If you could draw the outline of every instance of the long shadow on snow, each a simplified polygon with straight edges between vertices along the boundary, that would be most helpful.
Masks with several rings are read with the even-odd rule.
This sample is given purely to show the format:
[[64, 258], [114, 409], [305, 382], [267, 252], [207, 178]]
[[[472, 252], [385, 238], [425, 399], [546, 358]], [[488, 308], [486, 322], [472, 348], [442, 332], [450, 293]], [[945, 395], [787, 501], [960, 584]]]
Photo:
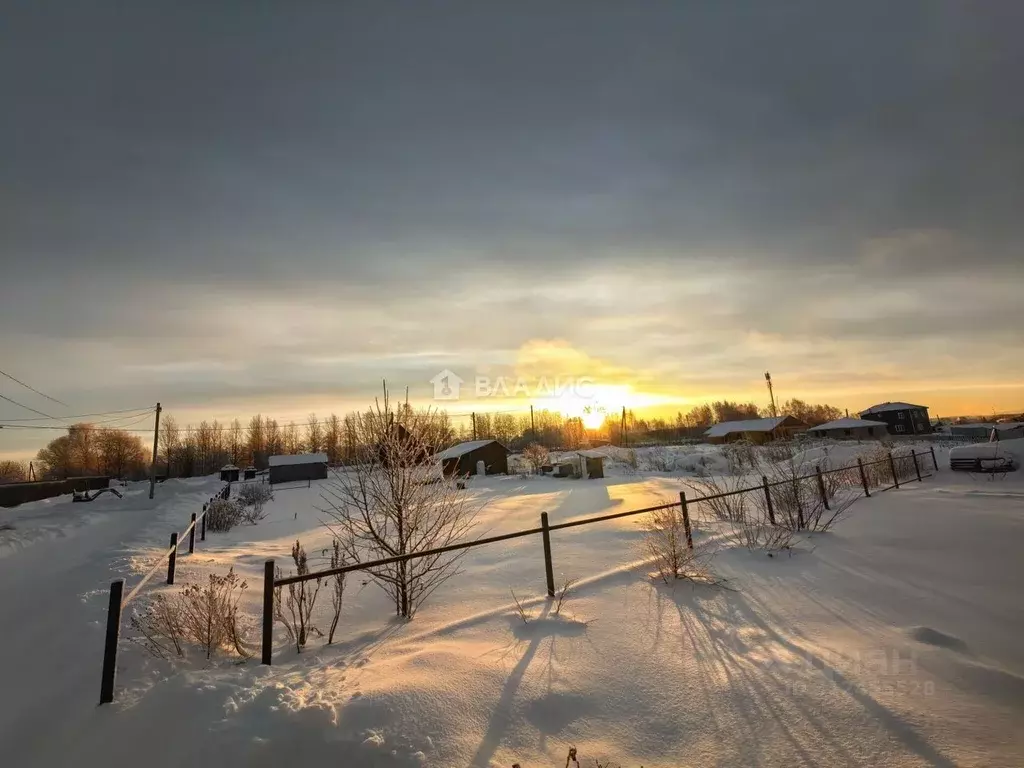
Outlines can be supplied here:
[[[858, 759], [834, 735], [834, 726], [819, 707], [812, 709], [791, 691], [792, 682], [777, 672], [787, 664], [774, 662], [773, 648], [786, 650], [804, 671], [811, 668], [820, 672], [820, 680], [845, 693], [862, 707], [869, 720], [935, 768], [954, 768], [955, 764], [918, 733], [911, 724], [884, 706], [823, 658], [786, 638], [770, 625], [742, 594], [723, 590], [663, 588], [658, 586], [659, 596], [674, 603], [683, 629], [683, 645], [687, 652], [696, 654], [706, 672], [701, 684], [709, 694], [705, 700], [713, 701], [711, 694], [724, 675], [730, 688], [739, 689], [739, 695], [730, 698], [741, 717], [738, 722], [745, 733], [737, 734], [749, 753], [741, 756], [745, 763], [760, 764], [769, 756], [750, 752], [757, 749], [760, 736], [759, 726], [768, 712], [806, 765], [837, 765], [836, 758], [851, 766], [859, 765]], [[788, 722], [804, 722], [813, 730], [811, 734], [794, 732]], [[826, 744], [833, 756], [822, 755], [820, 747]], [[812, 745], [816, 748], [814, 755], [807, 749]]]

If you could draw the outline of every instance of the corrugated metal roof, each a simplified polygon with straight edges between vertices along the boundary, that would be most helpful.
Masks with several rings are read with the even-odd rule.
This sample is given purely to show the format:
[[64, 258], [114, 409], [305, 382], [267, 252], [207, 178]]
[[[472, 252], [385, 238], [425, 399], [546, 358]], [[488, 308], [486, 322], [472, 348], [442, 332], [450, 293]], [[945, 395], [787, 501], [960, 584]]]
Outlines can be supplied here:
[[860, 412], [862, 415], [868, 413], [876, 413], [890, 411], [913, 409], [926, 409], [927, 406], [911, 404], [904, 402], [898, 401], [896, 402], [887, 402], [875, 405]]
[[491, 439], [484, 439], [482, 440], [470, 441], [458, 444], [442, 451], [435, 456], [439, 459], [446, 459], [457, 458], [492, 443], [497, 443], [498, 441]]
[[807, 431], [820, 431], [836, 429], [848, 429], [868, 427], [880, 427], [887, 428], [887, 424], [883, 422], [860, 419], [847, 417], [813, 427]]
[[771, 432], [786, 420], [787, 416], [775, 417], [724, 422], [713, 425], [704, 433], [704, 437], [723, 437], [734, 432]]
[[324, 453], [307, 453], [309, 454], [279, 455], [270, 456], [268, 462], [270, 466], [279, 466], [305, 464], [312, 464], [327, 463], [329, 457]]

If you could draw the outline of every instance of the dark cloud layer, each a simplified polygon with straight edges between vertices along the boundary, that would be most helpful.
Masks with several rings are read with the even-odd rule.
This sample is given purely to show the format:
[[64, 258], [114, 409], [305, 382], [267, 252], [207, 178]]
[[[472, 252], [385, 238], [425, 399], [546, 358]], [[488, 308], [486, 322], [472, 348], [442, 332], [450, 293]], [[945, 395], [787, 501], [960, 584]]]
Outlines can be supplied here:
[[[878, 379], [908, 344], [929, 347], [925, 368], [940, 372], [948, 354], [982, 344], [991, 369], [1024, 380], [1022, 364], [1004, 364], [1006, 348], [1019, 344], [1024, 311], [1013, 297], [1024, 281], [1024, 101], [1018, 97], [1024, 5], [1014, 2], [920, 2], [667, 3], [23, 3], [6, 9], [0, 35], [0, 148], [0, 333], [6, 360], [81, 399], [80, 382], [109, 387], [111, 361], [127, 367], [117, 386], [125, 398], [172, 375], [131, 368], [147, 356], [181, 366], [180, 389], [190, 403], [247, 387], [256, 392], [321, 391], [301, 362], [326, 356], [354, 392], [365, 385], [362, 369], [401, 372], [386, 356], [430, 350], [464, 362], [510, 357], [531, 338], [563, 338], [592, 354], [676, 382], [725, 382], [771, 357], [770, 345], [805, 344], [789, 361], [816, 380], [818, 365], [874, 354]], [[194, 361], [227, 359], [236, 369], [198, 374]], [[290, 360], [298, 367], [275, 376], [265, 359]], [[470, 312], [500, 320], [466, 327]]]

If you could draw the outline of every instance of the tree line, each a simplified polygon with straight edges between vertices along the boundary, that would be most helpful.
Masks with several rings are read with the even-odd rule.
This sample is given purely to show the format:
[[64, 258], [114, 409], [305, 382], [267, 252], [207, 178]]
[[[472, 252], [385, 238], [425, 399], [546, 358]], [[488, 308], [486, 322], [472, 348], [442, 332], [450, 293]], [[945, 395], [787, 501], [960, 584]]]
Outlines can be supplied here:
[[[227, 424], [214, 420], [181, 426], [172, 413], [162, 415], [158, 439], [157, 473], [168, 477], [206, 475], [227, 464], [265, 468], [271, 455], [325, 452], [331, 465], [352, 463], [371, 437], [360, 426], [366, 413], [332, 414], [323, 419], [311, 412], [304, 424], [286, 423], [256, 413], [245, 422], [236, 418]], [[673, 419], [639, 417], [631, 410], [609, 414], [599, 429], [586, 429], [582, 419], [547, 410], [519, 413], [476, 413], [474, 419], [455, 426], [446, 411], [439, 411], [427, 422], [418, 422], [413, 432], [424, 446], [436, 451], [470, 439], [496, 439], [516, 452], [535, 442], [550, 449], [572, 450], [595, 442], [619, 445], [699, 437], [713, 423], [768, 416], [768, 409], [756, 404], [721, 400], [699, 405]], [[79, 475], [99, 474], [136, 479], [146, 476], [149, 465], [149, 439], [124, 431], [80, 422], [38, 452], [36, 459], [36, 476], [41, 479], [56, 479]], [[841, 417], [843, 412], [834, 406], [811, 404], [795, 398], [778, 407], [778, 413], [791, 415], [812, 426]], [[22, 462], [0, 461], [0, 483], [28, 480], [28, 467]], [[394, 408], [397, 423], [416, 422], [413, 410], [407, 403]]]

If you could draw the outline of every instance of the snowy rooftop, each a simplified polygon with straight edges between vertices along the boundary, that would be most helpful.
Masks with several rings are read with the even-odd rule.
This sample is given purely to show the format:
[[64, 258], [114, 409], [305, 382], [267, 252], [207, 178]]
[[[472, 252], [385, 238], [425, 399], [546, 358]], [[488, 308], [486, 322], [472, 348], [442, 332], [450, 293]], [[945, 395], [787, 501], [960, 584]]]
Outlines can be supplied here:
[[736, 432], [769, 432], [775, 429], [788, 417], [784, 416], [724, 422], [711, 426], [704, 434], [705, 437], [721, 437]]
[[593, 449], [584, 449], [577, 451], [578, 455], [582, 456], [586, 458], [598, 458], [603, 459], [608, 457], [603, 453]]
[[232, 471], [240, 469], [236, 466], [232, 464], [228, 464], [221, 467], [221, 471]]
[[913, 409], [925, 409], [927, 406], [911, 404], [904, 402], [898, 401], [896, 402], [887, 402], [875, 405], [862, 411], [861, 414], [870, 413], [876, 413], [890, 411]]
[[447, 459], [456, 458], [464, 455], [484, 446], [497, 442], [496, 440], [488, 439], [483, 439], [461, 443], [451, 447], [437, 454], [435, 458], [442, 459]]
[[848, 429], [870, 427], [881, 427], [885, 428], [888, 426], [883, 422], [847, 417], [809, 428], [809, 431], [819, 431], [837, 429]]
[[309, 453], [307, 454], [283, 455], [275, 455], [268, 458], [269, 466], [281, 466], [303, 464], [314, 464], [327, 463], [329, 457], [324, 453]]

